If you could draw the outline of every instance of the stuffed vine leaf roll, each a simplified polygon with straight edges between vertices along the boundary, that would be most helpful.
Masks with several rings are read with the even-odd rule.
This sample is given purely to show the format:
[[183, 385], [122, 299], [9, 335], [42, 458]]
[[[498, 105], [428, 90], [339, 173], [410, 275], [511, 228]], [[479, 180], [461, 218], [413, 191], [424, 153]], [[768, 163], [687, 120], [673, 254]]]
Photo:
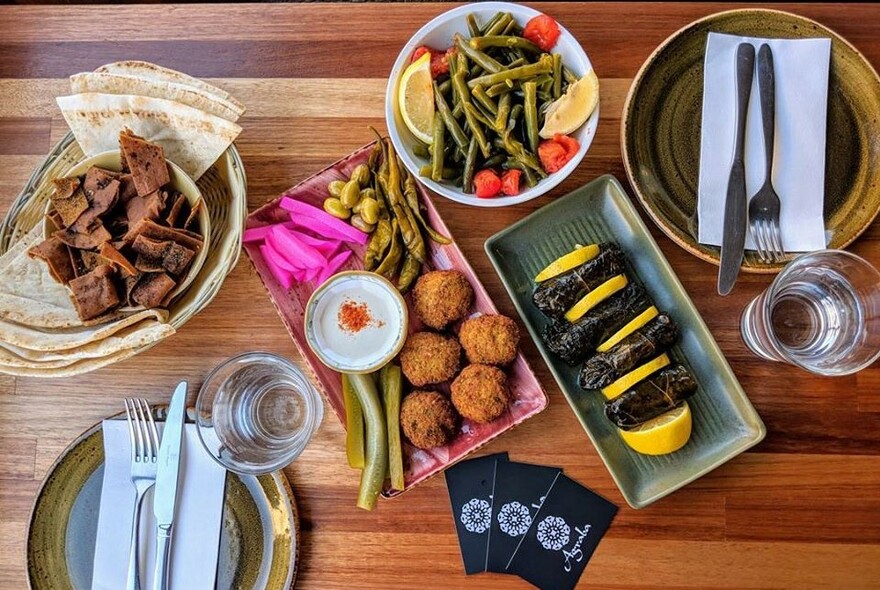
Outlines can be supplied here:
[[606, 352], [597, 354], [586, 361], [579, 375], [579, 385], [585, 389], [599, 389], [605, 387], [635, 368], [644, 361], [656, 356], [672, 345], [678, 336], [677, 326], [667, 314], [660, 314], [639, 330], [631, 334]]
[[630, 283], [625, 288], [598, 305], [585, 315], [573, 323], [563, 319], [557, 321], [546, 328], [542, 336], [547, 348], [570, 365], [574, 365], [594, 351], [597, 345], [612, 335], [631, 319], [650, 305], [650, 301], [644, 289], [636, 283]]
[[696, 392], [697, 384], [685, 367], [678, 365], [666, 369], [648, 379], [643, 381], [630, 390], [611, 400], [605, 401], [605, 414], [614, 424], [623, 429], [628, 430], [673, 409]]
[[612, 277], [624, 272], [624, 256], [618, 245], [614, 243], [603, 243], [597, 256], [591, 260], [567, 272], [539, 284], [533, 295], [533, 301], [537, 308], [549, 317], [560, 317], [580, 299], [587, 293]]

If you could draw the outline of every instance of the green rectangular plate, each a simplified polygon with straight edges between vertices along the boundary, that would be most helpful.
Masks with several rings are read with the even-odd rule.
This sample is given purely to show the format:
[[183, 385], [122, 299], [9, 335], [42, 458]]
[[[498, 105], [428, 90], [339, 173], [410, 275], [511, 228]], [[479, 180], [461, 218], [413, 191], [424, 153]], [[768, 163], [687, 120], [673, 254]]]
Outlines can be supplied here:
[[[692, 302], [616, 178], [608, 174], [540, 209], [528, 217], [489, 238], [484, 245], [487, 253], [559, 386], [628, 503], [635, 508], [641, 508], [695, 480], [764, 439], [766, 429]], [[546, 349], [540, 335], [548, 321], [532, 303], [533, 277], [551, 261], [571, 250], [577, 244], [599, 243], [605, 241], [616, 241], [628, 257], [628, 276], [644, 284], [659, 310], [668, 312], [680, 328], [681, 336], [670, 354], [691, 371], [699, 386], [696, 395], [689, 400], [693, 415], [693, 433], [687, 445], [675, 453], [657, 457], [638, 454], [625, 445], [614, 426], [604, 415], [602, 393], [583, 391], [577, 384], [579, 366], [571, 367]]]

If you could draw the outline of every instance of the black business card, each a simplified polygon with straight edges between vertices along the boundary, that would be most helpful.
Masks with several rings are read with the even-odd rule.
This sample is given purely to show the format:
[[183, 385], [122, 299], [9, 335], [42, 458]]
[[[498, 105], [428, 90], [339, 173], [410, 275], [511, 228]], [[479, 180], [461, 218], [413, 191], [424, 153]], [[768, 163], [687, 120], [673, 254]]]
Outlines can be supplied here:
[[497, 463], [502, 464], [507, 462], [507, 453], [499, 453], [461, 462], [446, 470], [445, 476], [466, 575], [485, 571], [488, 534], [492, 513], [494, 480]]
[[529, 530], [521, 539], [507, 568], [508, 573], [514, 573], [543, 590], [569, 590], [575, 587], [585, 567], [618, 510], [615, 505], [564, 475], [560, 475], [535, 516]]
[[504, 462], [497, 465], [495, 476], [495, 487], [491, 526], [489, 530], [488, 550], [486, 556], [486, 571], [506, 573], [506, 567], [520, 540], [527, 532], [534, 517], [559, 474], [563, 471], [559, 468], [512, 462]]

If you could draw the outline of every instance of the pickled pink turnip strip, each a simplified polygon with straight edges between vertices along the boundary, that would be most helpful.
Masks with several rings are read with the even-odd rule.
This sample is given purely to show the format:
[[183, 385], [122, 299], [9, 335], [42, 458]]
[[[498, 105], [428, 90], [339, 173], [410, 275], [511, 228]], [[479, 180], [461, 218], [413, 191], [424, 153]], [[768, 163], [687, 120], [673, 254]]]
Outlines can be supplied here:
[[267, 266], [275, 279], [277, 280], [280, 285], [286, 289], [290, 289], [293, 283], [294, 278], [292, 274], [279, 266], [276, 261], [275, 254], [269, 246], [265, 244], [260, 246], [260, 251]]
[[280, 201], [279, 206], [291, 213], [291, 220], [298, 227], [311, 230], [328, 238], [333, 238], [363, 244], [367, 243], [368, 235], [345, 222], [311, 205], [284, 196]]
[[317, 281], [319, 285], [323, 283], [338, 271], [352, 255], [352, 250], [346, 250], [339, 253], [329, 259], [327, 264], [318, 276]]
[[[247, 229], [246, 229], [243, 236], [243, 243], [252, 242], [263, 241], [274, 226], [280, 224], [272, 224], [268, 225]], [[279, 225], [282, 225], [286, 227], [293, 228], [294, 226], [292, 222], [286, 222]]]
[[296, 266], [308, 268], [313, 267], [322, 267], [326, 264], [327, 260], [325, 256], [313, 247], [308, 245], [301, 241], [293, 231], [287, 229], [280, 225], [276, 225], [270, 232], [267, 238], [269, 242], [278, 252], [282, 254]]

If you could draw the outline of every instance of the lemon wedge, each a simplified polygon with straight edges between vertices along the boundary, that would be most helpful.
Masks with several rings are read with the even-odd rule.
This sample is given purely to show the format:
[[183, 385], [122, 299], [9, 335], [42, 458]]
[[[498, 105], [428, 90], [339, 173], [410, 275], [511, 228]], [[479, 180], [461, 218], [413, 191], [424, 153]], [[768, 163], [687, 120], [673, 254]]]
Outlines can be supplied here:
[[600, 285], [588, 293], [571, 308], [565, 314], [565, 318], [570, 322], [576, 321], [597, 305], [615, 293], [624, 288], [627, 284], [627, 278], [623, 275], [616, 275]]
[[599, 253], [599, 246], [595, 244], [585, 246], [581, 246], [554, 261], [540, 272], [535, 278], [535, 282], [542, 282], [554, 277], [583, 264], [595, 258]]
[[660, 369], [670, 364], [670, 359], [666, 354], [662, 354], [619, 378], [609, 385], [601, 390], [604, 396], [608, 399], [612, 399], [622, 394], [644, 379]]
[[642, 327], [657, 316], [659, 313], [655, 306], [650, 306], [614, 334], [608, 339], [597, 347], [597, 352], [606, 352], [628, 336]]
[[398, 101], [401, 115], [407, 127], [419, 140], [427, 144], [432, 144], [432, 126], [435, 108], [430, 63], [430, 53], [426, 53], [410, 64], [403, 73], [398, 88]]
[[568, 135], [582, 125], [592, 114], [599, 102], [599, 80], [592, 69], [581, 78], [568, 86], [566, 92], [549, 106], [545, 114], [545, 122], [538, 135], [543, 138], [551, 138], [556, 134]]
[[636, 452], [648, 455], [663, 455], [679, 450], [688, 442], [692, 431], [692, 414], [686, 401], [681, 406], [665, 413], [630, 430], [620, 430], [621, 435], [625, 443]]

